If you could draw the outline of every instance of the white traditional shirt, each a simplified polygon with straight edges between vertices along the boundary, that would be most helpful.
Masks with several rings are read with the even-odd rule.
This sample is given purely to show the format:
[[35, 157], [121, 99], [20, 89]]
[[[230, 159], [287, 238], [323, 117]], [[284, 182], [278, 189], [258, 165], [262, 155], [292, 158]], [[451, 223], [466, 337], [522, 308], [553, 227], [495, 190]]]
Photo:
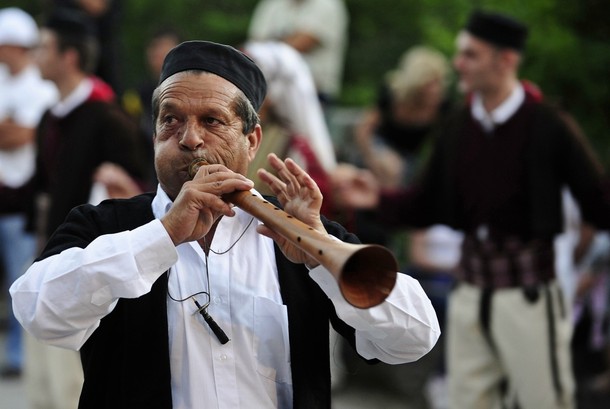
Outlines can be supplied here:
[[490, 113], [484, 108], [481, 94], [475, 93], [473, 97], [473, 101], [471, 107], [471, 114], [481, 125], [486, 132], [491, 132], [496, 126], [504, 123], [514, 115], [525, 100], [525, 91], [521, 83], [517, 83], [515, 87], [507, 99], [506, 99], [495, 109]]
[[[292, 386], [287, 311], [282, 302], [272, 240], [256, 232], [256, 225], [261, 222], [237, 208], [235, 217], [223, 217], [218, 226], [207, 258], [196, 241], [175, 246], [159, 220], [173, 204], [160, 187], [152, 205], [157, 219], [133, 230], [98, 237], [85, 249], [73, 248], [35, 263], [10, 289], [15, 314], [24, 327], [35, 336], [55, 345], [78, 350], [95, 330], [103, 317], [112, 311], [119, 298], [134, 298], [148, 293], [154, 282], [169, 269], [167, 306], [173, 405], [175, 409], [200, 408], [292, 408]], [[343, 299], [335, 280], [322, 265], [310, 271], [311, 276], [332, 300], [339, 316], [356, 330], [357, 351], [367, 359], [376, 358], [388, 363], [401, 363], [416, 360], [431, 349], [440, 334], [437, 318], [430, 302], [417, 281], [400, 273], [395, 286], [385, 303], [369, 309], [354, 308]], [[212, 333], [189, 296], [205, 290], [210, 294], [209, 313], [231, 339], [223, 346]], [[200, 294], [197, 299], [202, 306], [208, 299]]]

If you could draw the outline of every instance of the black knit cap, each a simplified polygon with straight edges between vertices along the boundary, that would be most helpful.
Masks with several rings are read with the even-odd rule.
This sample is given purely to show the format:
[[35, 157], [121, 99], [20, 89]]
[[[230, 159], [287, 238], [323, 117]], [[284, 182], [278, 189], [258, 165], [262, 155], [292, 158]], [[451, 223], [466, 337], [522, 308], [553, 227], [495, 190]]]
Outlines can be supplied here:
[[229, 81], [239, 88], [251, 102], [257, 112], [265, 98], [267, 86], [264, 76], [256, 64], [246, 55], [240, 51], [230, 46], [206, 41], [186, 41], [173, 48], [165, 58], [159, 80], [159, 85], [169, 77], [179, 72], [190, 70], [200, 70], [215, 74]]
[[498, 46], [514, 49], [521, 52], [524, 49], [528, 34], [528, 28], [520, 22], [508, 16], [501, 14], [477, 10], [472, 13], [466, 25], [465, 30], [476, 37]]

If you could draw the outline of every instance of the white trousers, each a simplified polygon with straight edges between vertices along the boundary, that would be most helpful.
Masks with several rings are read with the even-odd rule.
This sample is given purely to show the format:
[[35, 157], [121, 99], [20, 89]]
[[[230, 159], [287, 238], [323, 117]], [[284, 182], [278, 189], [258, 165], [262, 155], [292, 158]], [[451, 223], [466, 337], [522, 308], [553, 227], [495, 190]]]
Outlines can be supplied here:
[[24, 378], [25, 390], [32, 409], [77, 409], [83, 382], [83, 372], [79, 353], [75, 351], [56, 347], [45, 344], [26, 334], [24, 348], [25, 355]]
[[572, 334], [571, 309], [565, 301], [557, 283], [553, 282], [540, 288], [537, 300], [531, 301], [526, 298], [522, 289], [499, 289], [492, 293], [487, 311], [489, 315], [489, 340], [480, 318], [482, 290], [466, 283], [460, 283], [451, 293], [448, 307], [447, 358], [450, 409], [495, 409], [518, 407], [522, 409], [575, 409], [575, 384], [571, 367], [570, 339]]

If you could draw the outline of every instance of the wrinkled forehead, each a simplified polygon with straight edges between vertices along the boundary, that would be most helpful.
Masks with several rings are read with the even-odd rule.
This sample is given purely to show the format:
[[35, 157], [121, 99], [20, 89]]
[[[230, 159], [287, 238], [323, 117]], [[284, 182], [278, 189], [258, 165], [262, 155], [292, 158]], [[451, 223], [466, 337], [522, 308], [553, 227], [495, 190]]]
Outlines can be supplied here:
[[169, 92], [178, 92], [195, 97], [200, 96], [202, 93], [211, 95], [215, 93], [221, 93], [235, 96], [244, 94], [241, 90], [231, 82], [213, 73], [197, 70], [181, 71], [173, 75], [164, 80], [158, 87], [160, 96]]
[[215, 74], [202, 71], [192, 71], [178, 73], [169, 77], [159, 85], [156, 91], [156, 104], [160, 110], [165, 111], [165, 109], [196, 113], [197, 111], [214, 109], [214, 111], [221, 111], [227, 113], [235, 111], [236, 103], [240, 98], [245, 99], [243, 92], [232, 83]]

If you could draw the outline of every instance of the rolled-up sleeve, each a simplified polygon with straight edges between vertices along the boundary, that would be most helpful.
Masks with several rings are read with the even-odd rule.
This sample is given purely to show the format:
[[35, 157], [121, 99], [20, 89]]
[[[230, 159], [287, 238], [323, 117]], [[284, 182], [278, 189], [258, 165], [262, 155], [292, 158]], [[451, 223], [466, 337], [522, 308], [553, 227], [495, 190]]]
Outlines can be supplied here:
[[101, 319], [112, 311], [120, 298], [136, 298], [149, 292], [154, 282], [177, 261], [177, 252], [170, 238], [158, 219], [133, 230], [98, 237], [85, 248], [72, 247], [60, 253], [35, 262], [10, 288], [14, 314], [25, 329], [35, 337], [55, 346], [78, 350], [98, 327]]

